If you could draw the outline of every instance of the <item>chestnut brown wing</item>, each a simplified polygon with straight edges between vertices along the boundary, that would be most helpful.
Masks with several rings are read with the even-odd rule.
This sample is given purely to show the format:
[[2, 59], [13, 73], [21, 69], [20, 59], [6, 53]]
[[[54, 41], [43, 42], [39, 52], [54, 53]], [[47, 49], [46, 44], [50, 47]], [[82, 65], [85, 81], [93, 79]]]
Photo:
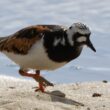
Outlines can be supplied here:
[[0, 51], [4, 51], [11, 52], [18, 54], [27, 54], [29, 50], [35, 42], [36, 42], [42, 38], [42, 33], [46, 31], [49, 31], [49, 28], [46, 26], [38, 25], [40, 26], [33, 26], [25, 28], [19, 31], [14, 34], [7, 37], [4, 37], [0, 38]]

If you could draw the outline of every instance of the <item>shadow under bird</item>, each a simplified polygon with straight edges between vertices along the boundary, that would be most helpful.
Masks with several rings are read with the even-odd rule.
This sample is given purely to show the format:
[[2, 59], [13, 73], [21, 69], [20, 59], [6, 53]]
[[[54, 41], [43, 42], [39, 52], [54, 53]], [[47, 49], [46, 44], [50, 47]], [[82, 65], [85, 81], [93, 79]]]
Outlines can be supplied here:
[[[78, 57], [81, 53], [84, 46], [85, 45], [86, 45], [90, 48], [95, 52], [97, 52], [96, 51], [90, 40], [90, 34], [91, 34], [90, 30], [85, 24], [79, 23], [74, 23], [68, 28], [63, 26], [57, 25], [37, 25], [24, 28], [13, 34], [6, 37], [1, 37], [0, 40], [0, 51], [2, 52], [9, 58], [13, 61], [20, 66], [19, 73], [23, 76], [31, 77], [35, 79], [39, 84], [39, 87], [34, 91], [38, 91], [39, 90], [43, 92], [45, 91], [46, 86], [53, 86], [53, 84], [40, 75], [40, 70], [53, 70], [59, 68]], [[36, 70], [36, 74], [32, 73], [32, 74], [27, 72], [29, 68], [34, 69]]]

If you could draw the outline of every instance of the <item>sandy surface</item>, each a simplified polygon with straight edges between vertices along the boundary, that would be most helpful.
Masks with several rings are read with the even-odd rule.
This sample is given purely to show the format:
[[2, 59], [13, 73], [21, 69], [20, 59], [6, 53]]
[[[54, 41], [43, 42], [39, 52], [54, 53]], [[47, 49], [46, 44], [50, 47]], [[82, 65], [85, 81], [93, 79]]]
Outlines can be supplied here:
[[[0, 76], [0, 110], [110, 110], [110, 84], [108, 81], [107, 83], [101, 82], [92, 82], [86, 83], [88, 82], [82, 83], [66, 84], [56, 85], [53, 87], [48, 87], [47, 90], [51, 94], [43, 94], [39, 92], [34, 92], [35, 86], [36, 86], [36, 82], [12, 78], [10, 77], [6, 77]], [[52, 91], [56, 91], [56, 90], [66, 94], [66, 97], [60, 97], [53, 95], [52, 96]], [[97, 97], [93, 97], [94, 92], [95, 93], [98, 93], [99, 96], [95, 95]], [[79, 107], [77, 102], [84, 104], [84, 106], [79, 105]]]

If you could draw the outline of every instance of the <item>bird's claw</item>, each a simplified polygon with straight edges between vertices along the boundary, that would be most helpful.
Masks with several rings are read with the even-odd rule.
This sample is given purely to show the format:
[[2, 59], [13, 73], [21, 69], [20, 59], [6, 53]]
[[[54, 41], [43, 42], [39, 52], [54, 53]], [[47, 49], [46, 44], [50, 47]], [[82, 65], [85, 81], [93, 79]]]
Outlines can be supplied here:
[[36, 75], [33, 77], [37, 82], [42, 83], [42, 84], [44, 87], [49, 86], [54, 86], [53, 83], [50, 82], [43, 77], [41, 76]]
[[38, 87], [36, 87], [35, 92], [41, 91], [42, 90]]

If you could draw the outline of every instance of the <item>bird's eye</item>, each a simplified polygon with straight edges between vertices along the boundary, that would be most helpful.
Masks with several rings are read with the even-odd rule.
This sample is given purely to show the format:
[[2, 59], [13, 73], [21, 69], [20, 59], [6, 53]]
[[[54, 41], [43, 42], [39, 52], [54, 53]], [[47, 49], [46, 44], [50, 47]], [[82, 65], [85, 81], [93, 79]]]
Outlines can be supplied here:
[[71, 29], [72, 29], [72, 25], [71, 27], [68, 28]]

